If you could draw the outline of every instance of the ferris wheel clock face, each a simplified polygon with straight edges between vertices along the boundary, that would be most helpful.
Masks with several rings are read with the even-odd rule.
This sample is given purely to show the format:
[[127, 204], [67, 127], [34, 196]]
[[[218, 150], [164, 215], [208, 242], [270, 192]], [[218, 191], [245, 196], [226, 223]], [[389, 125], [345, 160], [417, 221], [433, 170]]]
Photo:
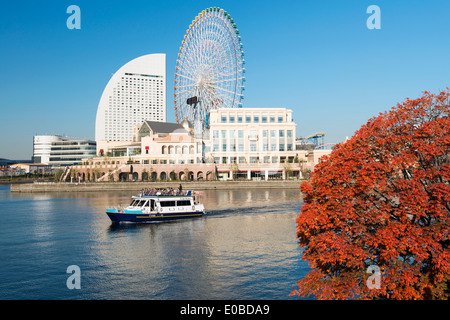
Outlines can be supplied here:
[[176, 121], [180, 122], [186, 119], [192, 123], [196, 131], [204, 131], [208, 125], [207, 121], [208, 111], [219, 108], [235, 108], [242, 107], [245, 77], [245, 64], [243, 48], [237, 27], [233, 19], [225, 10], [215, 7], [206, 9], [197, 15], [187, 30], [178, 55], [175, 73], [174, 88], [174, 104]]

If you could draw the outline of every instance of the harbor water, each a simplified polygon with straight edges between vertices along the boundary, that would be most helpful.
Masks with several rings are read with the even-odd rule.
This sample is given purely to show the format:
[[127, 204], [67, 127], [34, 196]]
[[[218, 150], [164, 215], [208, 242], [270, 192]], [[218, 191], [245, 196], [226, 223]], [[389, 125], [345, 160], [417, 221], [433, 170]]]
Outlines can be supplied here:
[[[0, 185], [0, 248], [1, 252], [0, 275], [0, 300], [44, 299], [48, 300], [69, 299], [109, 299], [205, 300], [212, 299], [276, 300], [299, 299], [288, 295], [297, 287], [295, 283], [309, 271], [307, 263], [302, 261], [295, 234], [295, 220], [302, 203], [301, 192], [295, 189], [214, 190], [203, 191], [203, 201], [208, 214], [204, 217], [157, 224], [112, 224], [105, 212], [106, 207], [129, 203], [134, 192], [119, 191], [62, 193], [10, 193], [10, 186]], [[71, 274], [68, 266], [78, 266], [80, 288], [70, 289], [67, 283]]]

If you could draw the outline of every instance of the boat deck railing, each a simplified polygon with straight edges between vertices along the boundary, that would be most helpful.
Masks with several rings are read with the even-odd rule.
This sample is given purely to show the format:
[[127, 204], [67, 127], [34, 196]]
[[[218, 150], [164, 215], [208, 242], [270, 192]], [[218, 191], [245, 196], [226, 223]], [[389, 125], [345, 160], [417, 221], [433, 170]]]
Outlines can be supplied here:
[[193, 195], [192, 191], [189, 190], [185, 191], [177, 189], [169, 188], [153, 188], [149, 189], [142, 189], [139, 195], [142, 196], [189, 196]]

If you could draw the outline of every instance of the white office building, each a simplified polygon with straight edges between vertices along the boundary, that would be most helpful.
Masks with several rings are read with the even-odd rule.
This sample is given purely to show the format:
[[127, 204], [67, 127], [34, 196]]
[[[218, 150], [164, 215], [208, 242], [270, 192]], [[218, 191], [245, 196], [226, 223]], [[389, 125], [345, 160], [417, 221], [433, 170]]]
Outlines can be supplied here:
[[229, 108], [210, 110], [210, 149], [209, 155], [213, 158], [215, 163], [226, 164], [240, 163], [257, 164], [257, 163], [274, 164], [292, 162], [298, 154], [295, 147], [296, 125], [292, 118], [292, 110], [284, 108], [241, 108], [233, 109]]
[[95, 136], [95, 141], [131, 141], [133, 136], [133, 127], [142, 124], [144, 120], [166, 122], [166, 54], [149, 54], [137, 58], [129, 62], [122, 67], [112, 76], [104, 90], [99, 103], [96, 117]]
[[33, 137], [33, 158], [32, 156], [33, 163], [40, 163], [55, 166], [65, 166], [79, 163], [82, 159], [96, 157], [96, 142], [88, 139], [81, 139], [59, 136], [61, 135], [38, 135]]

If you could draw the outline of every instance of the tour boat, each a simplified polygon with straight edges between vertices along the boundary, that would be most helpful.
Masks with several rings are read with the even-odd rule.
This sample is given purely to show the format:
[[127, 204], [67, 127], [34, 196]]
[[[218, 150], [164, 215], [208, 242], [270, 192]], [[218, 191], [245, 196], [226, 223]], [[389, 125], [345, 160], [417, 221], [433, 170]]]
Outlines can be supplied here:
[[201, 196], [199, 192], [161, 189], [152, 190], [144, 189], [139, 195], [133, 196], [130, 205], [126, 207], [119, 206], [114, 208], [106, 209], [106, 212], [112, 222], [160, 222], [172, 220], [200, 217], [206, 214], [204, 206], [200, 201]]

